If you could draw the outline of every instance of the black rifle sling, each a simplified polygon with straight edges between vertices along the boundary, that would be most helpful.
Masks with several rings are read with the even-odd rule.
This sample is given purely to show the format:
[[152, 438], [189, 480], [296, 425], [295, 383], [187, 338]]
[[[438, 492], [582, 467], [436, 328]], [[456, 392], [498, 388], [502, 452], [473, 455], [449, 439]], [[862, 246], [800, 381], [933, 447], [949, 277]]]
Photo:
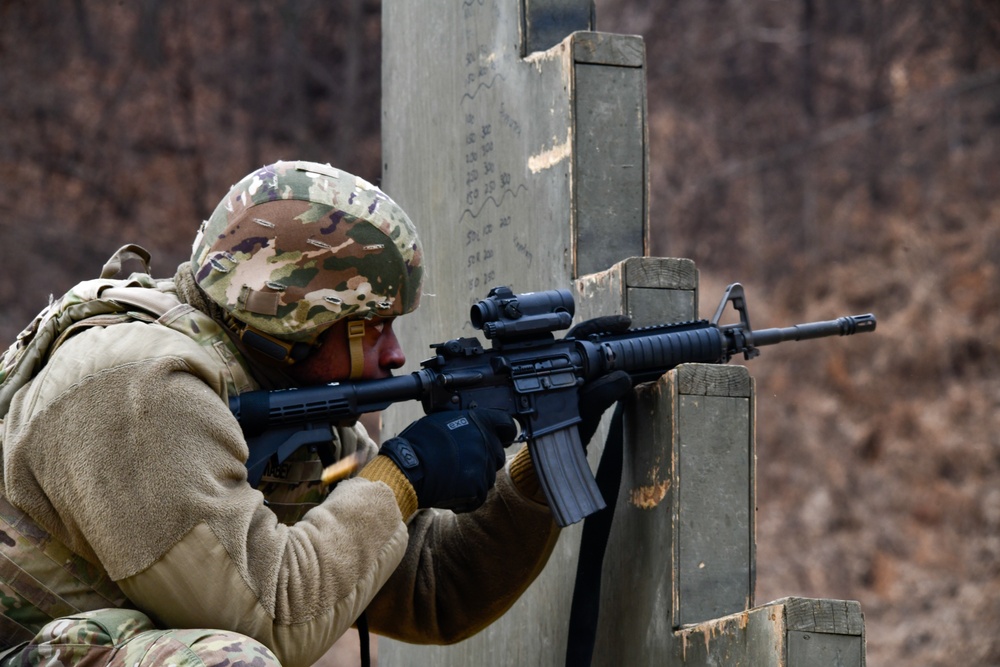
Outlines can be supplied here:
[[361, 667], [371, 667], [370, 642], [370, 635], [368, 625], [368, 620], [365, 612], [363, 611], [356, 621], [356, 625], [359, 637], [360, 663]]
[[578, 565], [571, 608], [566, 657], [566, 667], [588, 667], [591, 663], [596, 637], [600, 603], [602, 568], [621, 482], [623, 463], [623, 450], [622, 405], [620, 401], [616, 406], [610, 425], [605, 445], [596, 475], [597, 484], [607, 504], [605, 508], [587, 517], [582, 532]]

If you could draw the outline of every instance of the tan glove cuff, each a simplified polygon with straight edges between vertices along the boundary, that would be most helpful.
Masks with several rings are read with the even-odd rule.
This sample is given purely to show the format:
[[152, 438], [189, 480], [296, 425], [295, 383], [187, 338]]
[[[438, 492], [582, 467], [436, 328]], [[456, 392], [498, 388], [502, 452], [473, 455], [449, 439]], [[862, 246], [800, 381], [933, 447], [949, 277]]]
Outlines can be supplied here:
[[547, 505], [547, 501], [536, 473], [527, 444], [525, 444], [509, 462], [509, 473], [517, 489], [526, 497], [541, 504]]
[[418, 509], [418, 500], [414, 488], [392, 460], [385, 455], [378, 455], [360, 471], [359, 476], [372, 481], [379, 481], [388, 485], [393, 492], [404, 521], [408, 521]]

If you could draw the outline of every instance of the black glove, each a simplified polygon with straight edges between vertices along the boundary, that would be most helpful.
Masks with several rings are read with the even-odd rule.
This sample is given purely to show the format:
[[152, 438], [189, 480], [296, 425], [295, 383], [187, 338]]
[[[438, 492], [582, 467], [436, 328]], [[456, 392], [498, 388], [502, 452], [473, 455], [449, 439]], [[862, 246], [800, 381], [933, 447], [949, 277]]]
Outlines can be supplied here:
[[495, 482], [497, 472], [505, 463], [504, 447], [508, 446], [517, 435], [517, 427], [513, 419], [503, 411], [495, 409], [475, 409], [466, 411], [450, 411], [430, 414], [412, 423], [397, 436], [386, 441], [380, 449], [380, 453], [389, 457], [407, 478], [416, 492], [419, 508], [433, 507], [462, 512], [472, 511], [482, 505]]
[[[581, 418], [578, 429], [581, 442], [585, 449], [599, 426], [603, 413], [632, 389], [631, 380], [627, 373], [619, 370], [606, 375], [584, 385], [579, 392], [578, 407]], [[621, 314], [604, 316], [583, 321], [570, 329], [566, 334], [567, 338], [583, 339], [593, 334], [602, 333], [618, 334], [627, 331], [632, 324], [629, 316]]]
[[578, 408], [581, 418], [578, 428], [581, 443], [585, 449], [595, 433], [599, 425], [604, 412], [632, 390], [632, 382], [630, 376], [624, 371], [616, 370], [581, 387], [578, 400]]

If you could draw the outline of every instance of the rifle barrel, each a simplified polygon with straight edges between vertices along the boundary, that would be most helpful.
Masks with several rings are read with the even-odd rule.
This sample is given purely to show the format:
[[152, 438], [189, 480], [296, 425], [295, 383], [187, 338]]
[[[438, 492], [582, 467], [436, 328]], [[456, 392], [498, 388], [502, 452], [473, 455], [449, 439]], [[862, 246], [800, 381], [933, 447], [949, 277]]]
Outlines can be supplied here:
[[875, 331], [877, 322], [874, 314], [867, 314], [841, 317], [835, 320], [807, 323], [787, 327], [756, 330], [752, 332], [752, 342], [754, 346], [763, 346], [775, 344], [790, 340], [803, 340], [833, 336], [844, 336]]

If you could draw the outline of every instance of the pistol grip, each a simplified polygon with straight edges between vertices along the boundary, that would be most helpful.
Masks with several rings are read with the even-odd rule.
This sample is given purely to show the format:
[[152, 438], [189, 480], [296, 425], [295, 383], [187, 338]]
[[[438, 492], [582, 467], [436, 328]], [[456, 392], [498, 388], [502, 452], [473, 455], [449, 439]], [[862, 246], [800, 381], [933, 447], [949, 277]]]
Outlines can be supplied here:
[[537, 474], [555, 520], [560, 527], [565, 527], [581, 520], [587, 516], [604, 508], [606, 505], [595, 480], [580, 441], [576, 426], [572, 426], [529, 440], [529, 449]]

